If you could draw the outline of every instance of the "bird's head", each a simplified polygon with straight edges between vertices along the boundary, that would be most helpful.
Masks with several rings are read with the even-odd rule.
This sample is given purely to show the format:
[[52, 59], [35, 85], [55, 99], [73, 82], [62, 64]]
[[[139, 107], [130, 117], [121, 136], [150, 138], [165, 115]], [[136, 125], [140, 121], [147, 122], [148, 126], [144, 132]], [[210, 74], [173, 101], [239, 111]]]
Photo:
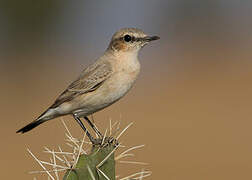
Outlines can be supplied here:
[[156, 40], [160, 39], [159, 38], [158, 36], [149, 36], [145, 34], [142, 30], [135, 28], [123, 28], [118, 31], [113, 35], [110, 43], [108, 49], [113, 51], [120, 52], [138, 52], [140, 49], [151, 41]]

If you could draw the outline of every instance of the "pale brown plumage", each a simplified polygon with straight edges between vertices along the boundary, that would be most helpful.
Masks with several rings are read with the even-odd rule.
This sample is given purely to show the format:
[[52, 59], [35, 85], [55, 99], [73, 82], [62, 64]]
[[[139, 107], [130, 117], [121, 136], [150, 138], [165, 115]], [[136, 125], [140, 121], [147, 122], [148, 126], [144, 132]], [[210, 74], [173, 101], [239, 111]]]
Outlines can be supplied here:
[[112, 72], [111, 64], [108, 62], [98, 62], [86, 68], [76, 80], [68, 86], [68, 88], [58, 97], [54, 103], [50, 108], [54, 108], [58, 106], [67, 101], [70, 101], [80, 95], [83, 94], [96, 90], [105, 80], [109, 78]]
[[[76, 80], [71, 83], [67, 88], [56, 100], [51, 106], [34, 121], [17, 131], [23, 133], [28, 131], [46, 121], [63, 115], [72, 114], [77, 121], [82, 127], [86, 131], [84, 126], [81, 122], [79, 118], [84, 117], [87, 119], [87, 116], [96, 112], [112, 104], [121, 98], [130, 90], [136, 79], [140, 70], [140, 65], [138, 59], [138, 52], [142, 47], [150, 42], [150, 41], [160, 39], [156, 36], [149, 37], [141, 30], [134, 28], [123, 28], [114, 34], [110, 43], [105, 53], [96, 62], [85, 69]], [[89, 133], [87, 131], [87, 136], [91, 137]]]

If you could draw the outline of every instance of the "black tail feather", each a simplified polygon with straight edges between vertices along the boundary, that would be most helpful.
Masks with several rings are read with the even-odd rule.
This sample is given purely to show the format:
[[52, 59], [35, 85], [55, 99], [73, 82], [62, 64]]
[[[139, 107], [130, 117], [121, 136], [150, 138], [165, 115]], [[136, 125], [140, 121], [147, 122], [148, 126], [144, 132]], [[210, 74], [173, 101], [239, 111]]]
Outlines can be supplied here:
[[34, 121], [30, 123], [24, 127], [18, 130], [16, 133], [24, 133], [29, 131], [36, 127], [42, 123], [46, 121], [43, 120], [38, 120]]

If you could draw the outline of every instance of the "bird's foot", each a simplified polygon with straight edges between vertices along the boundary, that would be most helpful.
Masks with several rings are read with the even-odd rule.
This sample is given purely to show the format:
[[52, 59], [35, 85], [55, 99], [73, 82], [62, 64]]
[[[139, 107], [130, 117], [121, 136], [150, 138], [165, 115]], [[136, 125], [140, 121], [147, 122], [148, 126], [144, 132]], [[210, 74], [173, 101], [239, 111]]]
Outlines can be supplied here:
[[104, 137], [102, 138], [97, 138], [90, 140], [94, 147], [95, 146], [99, 146], [104, 147], [108, 145], [115, 144], [113, 145], [118, 145], [118, 141], [112, 137]]

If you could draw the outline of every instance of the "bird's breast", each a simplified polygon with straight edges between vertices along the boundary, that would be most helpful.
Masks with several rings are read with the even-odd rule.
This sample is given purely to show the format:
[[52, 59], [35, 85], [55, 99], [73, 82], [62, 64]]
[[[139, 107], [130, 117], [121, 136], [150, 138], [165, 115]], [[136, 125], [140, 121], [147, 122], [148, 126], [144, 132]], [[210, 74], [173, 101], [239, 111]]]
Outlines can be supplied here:
[[123, 69], [122, 67], [121, 71], [118, 71], [113, 74], [104, 84], [104, 89], [106, 90], [102, 91], [105, 93], [102, 93], [106, 98], [108, 102], [112, 102], [116, 101], [125, 95], [131, 88], [136, 80], [139, 73], [139, 69], [138, 69], [131, 71], [127, 69]]
[[76, 99], [76, 107], [73, 109], [78, 109], [78, 111], [80, 110], [84, 115], [91, 114], [112, 104], [121, 98], [130, 90], [138, 76], [140, 69], [140, 65], [141, 64], [137, 63], [132, 66], [131, 65], [127, 66], [127, 65], [116, 67], [111, 75], [108, 79], [104, 81], [102, 85], [94, 91], [82, 95]]

